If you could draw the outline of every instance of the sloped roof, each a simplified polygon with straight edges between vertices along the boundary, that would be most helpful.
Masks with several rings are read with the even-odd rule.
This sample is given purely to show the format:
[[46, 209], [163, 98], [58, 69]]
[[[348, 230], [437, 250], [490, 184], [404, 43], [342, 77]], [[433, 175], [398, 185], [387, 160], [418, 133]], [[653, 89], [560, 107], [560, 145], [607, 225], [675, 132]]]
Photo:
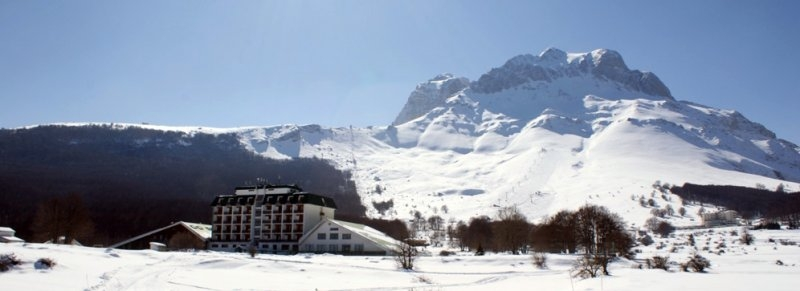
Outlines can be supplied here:
[[212, 229], [211, 225], [205, 224], [195, 223], [191, 223], [181, 221], [177, 223], [181, 223], [183, 224], [190, 230], [200, 237], [204, 238], [205, 239], [210, 239], [212, 235]]
[[129, 243], [150, 235], [173, 227], [178, 226], [183, 226], [199, 237], [205, 240], [210, 239], [212, 234], [211, 225], [195, 223], [191, 223], [180, 221], [169, 225], [140, 235], [113, 245], [109, 248], [116, 248]]
[[0, 236], [0, 242], [12, 243], [17, 242], [23, 242], [25, 241], [21, 239], [14, 236]]
[[324, 224], [330, 222], [348, 230], [355, 234], [365, 238], [388, 252], [393, 252], [400, 243], [400, 242], [382, 232], [368, 226], [361, 224], [326, 218], [320, 222], [300, 239], [301, 244], [313, 233]]

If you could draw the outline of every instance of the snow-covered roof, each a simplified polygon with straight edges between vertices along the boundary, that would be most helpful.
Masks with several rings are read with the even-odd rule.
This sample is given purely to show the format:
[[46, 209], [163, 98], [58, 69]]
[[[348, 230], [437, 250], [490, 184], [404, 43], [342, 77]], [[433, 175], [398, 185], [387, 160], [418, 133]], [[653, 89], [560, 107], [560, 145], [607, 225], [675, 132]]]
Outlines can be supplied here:
[[9, 227], [0, 227], [0, 233], [9, 232], [14, 233], [15, 231], [15, 230]]
[[178, 225], [182, 225], [188, 229], [193, 233], [199, 237], [203, 238], [205, 240], [210, 239], [212, 231], [211, 230], [211, 225], [179, 221], [162, 228], [157, 229], [140, 235], [113, 245], [109, 248], [116, 248], [129, 243], [150, 235]]
[[23, 242], [25, 241], [21, 239], [14, 236], [0, 236], [0, 242], [11, 243], [19, 242]]
[[382, 232], [368, 226], [361, 224], [326, 218], [325, 218], [310, 231], [300, 239], [300, 244], [304, 241], [321, 226], [327, 223], [332, 223], [348, 230], [357, 235], [361, 236], [377, 245], [388, 252], [393, 252], [400, 243], [400, 242]]
[[180, 221], [181, 222], [177, 222], [183, 224], [189, 229], [197, 235], [205, 239], [210, 239], [212, 235], [212, 229], [211, 225], [196, 223], [192, 223]]

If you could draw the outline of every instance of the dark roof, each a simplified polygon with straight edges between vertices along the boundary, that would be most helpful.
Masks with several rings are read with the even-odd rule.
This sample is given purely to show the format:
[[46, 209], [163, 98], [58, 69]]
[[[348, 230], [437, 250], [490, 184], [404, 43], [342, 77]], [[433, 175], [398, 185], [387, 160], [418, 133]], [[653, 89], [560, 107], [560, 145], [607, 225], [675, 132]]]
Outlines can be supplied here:
[[295, 184], [290, 185], [280, 184], [282, 185], [266, 184], [258, 184], [260, 185], [243, 186], [239, 186], [234, 189], [237, 190], [242, 190], [269, 189], [286, 189], [288, 193], [289, 192], [303, 192], [303, 189], [299, 187], [299, 186]]
[[202, 240], [206, 240], [210, 239], [211, 235], [211, 225], [195, 223], [191, 223], [180, 221], [158, 229], [151, 231], [129, 239], [110, 246], [110, 248], [118, 248], [135, 241], [170, 228], [181, 226], [185, 228], [200, 239]]
[[285, 194], [280, 194], [258, 195], [254, 194], [250, 195], [220, 195], [214, 198], [210, 206], [243, 205], [247, 205], [282, 204], [288, 203], [293, 204], [312, 204], [336, 209], [335, 201], [332, 198], [315, 194], [304, 192], [295, 192], [297, 193]]

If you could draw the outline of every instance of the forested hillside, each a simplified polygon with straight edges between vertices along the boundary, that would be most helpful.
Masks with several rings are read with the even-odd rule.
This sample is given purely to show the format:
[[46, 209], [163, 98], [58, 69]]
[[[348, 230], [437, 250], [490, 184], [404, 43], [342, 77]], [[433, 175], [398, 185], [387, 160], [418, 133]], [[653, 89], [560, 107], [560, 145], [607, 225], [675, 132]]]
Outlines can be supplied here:
[[270, 160], [253, 154], [242, 147], [234, 134], [211, 134], [153, 130], [134, 127], [117, 127], [113, 125], [96, 125], [92, 126], [43, 126], [24, 129], [0, 130], [0, 225], [13, 227], [23, 239], [30, 240], [37, 238], [32, 223], [42, 202], [76, 193], [85, 206], [94, 225], [94, 233], [78, 238], [84, 244], [109, 244], [178, 220], [208, 223], [211, 217], [209, 204], [215, 195], [232, 193], [234, 187], [262, 178], [271, 183], [299, 184], [305, 191], [333, 197], [339, 208], [336, 213], [360, 216], [365, 212], [349, 173], [340, 171], [321, 160], [301, 158], [289, 160]]
[[686, 183], [682, 186], [675, 186], [670, 189], [672, 193], [676, 194], [688, 203], [706, 203], [737, 211], [746, 218], [762, 218], [787, 220], [795, 224], [800, 220], [800, 192], [789, 193], [785, 192], [782, 184], [774, 191], [765, 189], [763, 185], [754, 188], [726, 185], [698, 185]]

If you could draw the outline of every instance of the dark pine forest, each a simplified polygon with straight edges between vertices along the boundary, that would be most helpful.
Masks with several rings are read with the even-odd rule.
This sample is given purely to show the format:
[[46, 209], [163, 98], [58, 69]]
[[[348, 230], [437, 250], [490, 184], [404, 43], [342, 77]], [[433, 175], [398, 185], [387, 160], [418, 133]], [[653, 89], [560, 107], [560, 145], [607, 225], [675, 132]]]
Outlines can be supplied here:
[[69, 197], [79, 197], [91, 220], [93, 232], [77, 238], [85, 245], [108, 245], [180, 220], [192, 222], [209, 223], [211, 216], [210, 203], [215, 195], [232, 194], [234, 187], [255, 182], [257, 178], [267, 179], [269, 183], [298, 184], [306, 191], [331, 197], [337, 202], [337, 215], [361, 217], [365, 212], [349, 173], [338, 170], [322, 160], [316, 159], [273, 160], [260, 157], [245, 149], [234, 134], [192, 134], [108, 125], [78, 126], [45, 126], [23, 129], [0, 129], [0, 225], [14, 227], [19, 237], [33, 242], [37, 236], [33, 221], [41, 205]]

